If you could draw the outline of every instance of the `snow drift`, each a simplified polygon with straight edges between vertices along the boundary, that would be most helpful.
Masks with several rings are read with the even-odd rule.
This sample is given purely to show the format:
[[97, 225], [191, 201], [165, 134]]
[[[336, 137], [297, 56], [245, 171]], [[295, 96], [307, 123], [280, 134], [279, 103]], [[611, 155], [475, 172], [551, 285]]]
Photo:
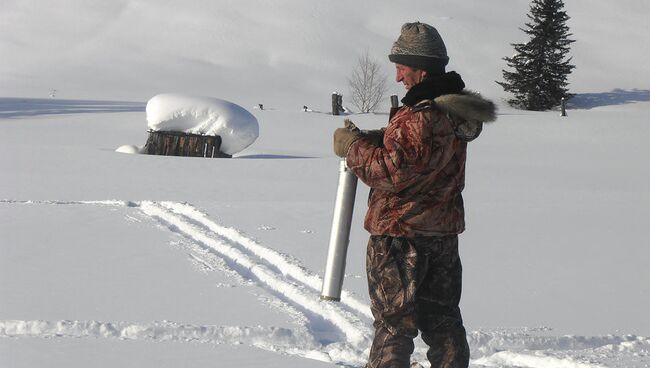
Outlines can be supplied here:
[[168, 93], [156, 95], [147, 102], [146, 109], [146, 115], [149, 129], [155, 131], [173, 131], [203, 135], [218, 135], [222, 138], [221, 151], [231, 155], [239, 152], [252, 144], [259, 135], [259, 126], [256, 118], [242, 107], [231, 102], [215, 98]]

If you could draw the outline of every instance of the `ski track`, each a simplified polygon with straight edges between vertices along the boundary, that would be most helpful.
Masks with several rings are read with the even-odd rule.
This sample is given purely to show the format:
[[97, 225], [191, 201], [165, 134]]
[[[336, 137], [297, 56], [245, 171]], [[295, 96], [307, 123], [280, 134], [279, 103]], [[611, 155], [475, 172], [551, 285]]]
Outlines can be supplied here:
[[[240, 245], [253, 254], [271, 265], [275, 265], [282, 274], [290, 277], [315, 290], [320, 292], [323, 280], [317, 275], [310, 273], [294, 261], [276, 251], [261, 245], [251, 239], [244, 236], [236, 229], [224, 227], [212, 221], [203, 213], [191, 206], [187, 204], [171, 202], [161, 202], [160, 205], [170, 210], [202, 225], [217, 234]], [[369, 306], [358, 299], [350, 292], [343, 290], [341, 294], [341, 303], [360, 313], [370, 319], [373, 318]]]
[[471, 362], [475, 367], [526, 368], [644, 368], [650, 367], [650, 338], [632, 335], [617, 336], [611, 335], [590, 337], [569, 335], [563, 336], [542, 336], [538, 333], [549, 333], [549, 329], [535, 329], [524, 328], [516, 330], [508, 329], [501, 330], [473, 331], [467, 334], [473, 356], [478, 356]]
[[[341, 303], [319, 301], [322, 278], [306, 269], [295, 259], [260, 244], [235, 229], [222, 226], [212, 220], [204, 213], [187, 203], [170, 202], [106, 200], [94, 201], [55, 201], [5, 200], [0, 204], [19, 205], [87, 205], [129, 208], [138, 211], [170, 231], [187, 239], [182, 246], [189, 251], [191, 261], [196, 263], [206, 272], [218, 270], [228, 273], [242, 284], [251, 283], [267, 291], [270, 296], [265, 296], [275, 308], [289, 314], [298, 327], [294, 329], [269, 327], [217, 326], [198, 326], [166, 321], [147, 323], [85, 321], [33, 321], [0, 320], [0, 338], [100, 338], [130, 340], [193, 342], [216, 344], [244, 344], [266, 350], [350, 366], [363, 366], [372, 337], [370, 308], [351, 293], [343, 291]], [[467, 333], [473, 356], [471, 367], [532, 368], [638, 368], [650, 366], [650, 339], [634, 335], [589, 337], [575, 336], [547, 336], [548, 330], [523, 328], [516, 330], [503, 329], [481, 330]], [[426, 365], [426, 348], [420, 341], [412, 358]], [[316, 331], [309, 326], [326, 323]]]
[[185, 342], [238, 345], [243, 344], [270, 351], [279, 352], [326, 361], [331, 361], [326, 354], [317, 352], [318, 344], [310, 337], [285, 328], [265, 327], [218, 326], [202, 326], [182, 324], [166, 321], [156, 322], [148, 324], [117, 322], [83, 321], [23, 321], [7, 320], [0, 322], [0, 336], [15, 338], [37, 337], [42, 338], [99, 338], [129, 340]]
[[237, 233], [225, 235], [210, 228], [222, 229], [212, 222], [205, 223], [199, 218], [189, 218], [174, 209], [180, 206], [181, 210], [188, 210], [187, 205], [168, 203], [164, 205], [153, 202], [145, 201], [140, 204], [140, 209], [147, 215], [160, 221], [175, 232], [192, 239], [204, 248], [215, 252], [230, 263], [231, 268], [244, 277], [251, 278], [279, 297], [291, 301], [294, 305], [328, 321], [338, 328], [345, 336], [347, 340], [352, 346], [368, 345], [371, 332], [367, 324], [362, 321], [353, 313], [345, 310], [335, 303], [324, 302], [319, 300], [319, 294], [307, 285], [289, 282], [281, 272], [274, 270], [272, 264], [282, 269], [282, 264], [276, 264], [262, 257], [257, 260], [255, 254], [244, 244], [239, 241], [244, 237]]

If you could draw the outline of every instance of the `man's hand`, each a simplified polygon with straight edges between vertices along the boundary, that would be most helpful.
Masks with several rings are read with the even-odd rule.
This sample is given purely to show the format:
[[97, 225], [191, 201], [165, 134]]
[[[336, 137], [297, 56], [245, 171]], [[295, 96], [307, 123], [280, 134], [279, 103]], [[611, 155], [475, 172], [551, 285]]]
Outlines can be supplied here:
[[359, 132], [360, 130], [351, 120], [347, 119], [345, 119], [344, 122], [344, 127], [349, 130]]
[[350, 120], [345, 118], [344, 123], [345, 128], [350, 130], [359, 132], [362, 134], [361, 137], [367, 140], [374, 145], [379, 147], [383, 146], [383, 141], [384, 129], [368, 130], [361, 130]]
[[[345, 157], [352, 143], [363, 136], [357, 127], [353, 127], [357, 130], [347, 128], [347, 122], [345, 128], [339, 128], [335, 130], [333, 138], [333, 145], [335, 154], [340, 157]], [[354, 124], [351, 125], [354, 126]]]
[[360, 138], [364, 138], [372, 144], [379, 147], [383, 146], [383, 139], [384, 131], [383, 129], [371, 130], [360, 130], [350, 119], [344, 119], [344, 128], [337, 128], [334, 134], [334, 150], [337, 156], [342, 157], [346, 156], [350, 146], [354, 141]]

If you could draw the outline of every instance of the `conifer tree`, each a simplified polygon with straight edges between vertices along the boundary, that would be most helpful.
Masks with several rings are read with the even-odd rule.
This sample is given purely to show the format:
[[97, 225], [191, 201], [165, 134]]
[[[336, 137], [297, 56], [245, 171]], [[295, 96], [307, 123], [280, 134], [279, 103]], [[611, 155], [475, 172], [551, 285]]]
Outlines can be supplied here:
[[498, 82], [506, 91], [514, 94], [514, 98], [508, 101], [511, 105], [535, 111], [547, 110], [559, 105], [563, 97], [569, 97], [567, 77], [575, 67], [567, 56], [570, 50], [570, 44], [575, 41], [568, 38], [572, 36], [566, 23], [569, 17], [563, 9], [564, 5], [563, 0], [533, 0], [530, 7], [530, 11], [527, 16], [531, 22], [525, 23], [527, 29], [520, 29], [531, 37], [527, 43], [511, 44], [517, 53], [513, 56], [504, 58], [508, 65], [513, 71], [502, 70], [504, 82]]

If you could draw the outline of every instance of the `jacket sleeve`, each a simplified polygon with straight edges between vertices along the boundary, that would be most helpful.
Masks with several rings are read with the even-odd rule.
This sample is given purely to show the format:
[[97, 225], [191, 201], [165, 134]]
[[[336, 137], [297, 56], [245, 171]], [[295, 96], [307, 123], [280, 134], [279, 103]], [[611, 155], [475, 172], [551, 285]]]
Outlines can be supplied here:
[[417, 182], [424, 175], [431, 176], [436, 171], [440, 171], [452, 158], [454, 154], [453, 146], [455, 138], [453, 130], [447, 120], [436, 111], [423, 111], [423, 112], [399, 114], [389, 124], [384, 135], [383, 147], [379, 147], [364, 139], [359, 139], [352, 144], [346, 157], [346, 163], [359, 179], [372, 188], [390, 192], [398, 193]]

